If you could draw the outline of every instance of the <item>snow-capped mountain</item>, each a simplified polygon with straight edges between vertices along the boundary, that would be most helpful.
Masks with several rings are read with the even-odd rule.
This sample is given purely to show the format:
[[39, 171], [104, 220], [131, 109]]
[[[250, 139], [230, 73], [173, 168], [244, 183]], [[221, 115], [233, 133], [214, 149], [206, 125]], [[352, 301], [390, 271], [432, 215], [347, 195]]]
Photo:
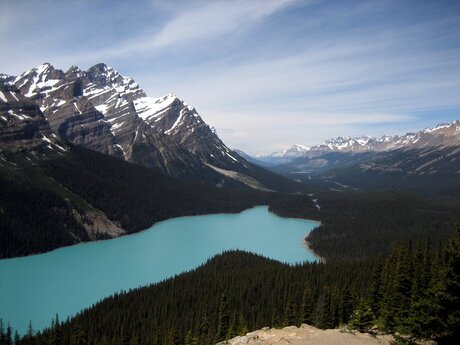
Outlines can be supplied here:
[[450, 123], [442, 124], [414, 133], [409, 133], [399, 136], [384, 136], [377, 138], [366, 136], [354, 138], [348, 137], [340, 137], [328, 140], [319, 145], [312, 146], [309, 151], [355, 152], [379, 151], [386, 151], [401, 148], [420, 148], [434, 146], [440, 146], [460, 145], [460, 121], [456, 120]]
[[61, 153], [66, 151], [65, 146], [52, 131], [43, 114], [36, 103], [23, 96], [15, 86], [6, 84], [0, 82], [0, 152], [2, 148], [14, 152], [27, 150], [36, 155], [42, 155], [54, 151]]
[[14, 77], [4, 75], [3, 84], [13, 87], [29, 101], [37, 104], [53, 132], [65, 141], [153, 168], [171, 176], [186, 178], [219, 185], [228, 184], [241, 184], [263, 189], [271, 189], [264, 184], [276, 175], [272, 175], [262, 183], [256, 182], [261, 171], [231, 150], [220, 140], [215, 131], [204, 122], [195, 108], [187, 104], [173, 93], [157, 98], [148, 97], [135, 81], [103, 63], [99, 63], [85, 71], [73, 65], [65, 72], [55, 68], [48, 62]]
[[236, 155], [229, 150], [202, 120], [194, 108], [189, 106], [172, 93], [158, 99], [148, 97], [133, 79], [123, 76], [112, 68], [104, 64], [97, 64], [84, 72], [74, 65], [66, 72], [56, 69], [47, 62], [22, 74], [10, 82], [15, 86], [27, 97], [38, 102], [52, 129], [66, 140], [105, 153], [117, 156], [153, 167], [173, 176], [181, 174], [190, 168], [202, 168], [198, 158], [220, 165], [244, 164], [244, 160], [239, 161]]
[[302, 156], [310, 150], [310, 147], [298, 144], [296, 144], [292, 146], [284, 152], [283, 157], [292, 159], [297, 158]]
[[269, 154], [263, 153], [258, 153], [254, 154], [254, 157], [261, 158], [267, 157], [280, 158], [297, 158], [302, 156], [307, 152], [309, 151], [309, 147], [302, 145], [298, 144], [294, 144], [294, 145], [286, 149], [280, 149], [276, 150]]
[[294, 144], [294, 145], [287, 149], [282, 149], [276, 150], [270, 154], [264, 153], [259, 153], [254, 155], [255, 158], [261, 162], [271, 165], [274, 165], [286, 163], [295, 159], [303, 156], [308, 153], [309, 147], [302, 145], [298, 144]]
[[279, 158], [281, 161], [287, 161], [306, 156], [315, 156], [323, 152], [346, 152], [355, 153], [372, 151], [377, 152], [387, 151], [400, 148], [421, 148], [435, 146], [443, 146], [460, 145], [460, 121], [456, 120], [446, 124], [440, 124], [432, 128], [427, 128], [421, 131], [414, 133], [407, 133], [400, 136], [397, 135], [393, 136], [385, 135], [379, 138], [367, 136], [355, 137], [338, 137], [334, 139], [329, 139], [320, 144], [309, 147], [299, 145], [295, 145], [287, 150], [277, 150], [270, 154], [253, 155], [257, 158], [263, 160]]

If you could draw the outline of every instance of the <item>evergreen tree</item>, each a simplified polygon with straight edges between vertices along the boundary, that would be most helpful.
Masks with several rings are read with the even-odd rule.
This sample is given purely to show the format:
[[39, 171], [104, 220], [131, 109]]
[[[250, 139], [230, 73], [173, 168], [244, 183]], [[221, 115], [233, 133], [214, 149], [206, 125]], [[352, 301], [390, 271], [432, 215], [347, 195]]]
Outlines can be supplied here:
[[8, 345], [13, 345], [12, 329], [10, 323], [8, 323], [8, 327], [7, 325], [5, 344]]
[[193, 334], [191, 330], [189, 330], [186, 336], [185, 341], [185, 345], [199, 345], [199, 341], [198, 337]]
[[72, 329], [71, 336], [71, 345], [87, 345], [87, 335], [80, 324], [76, 323]]
[[313, 311], [312, 313], [313, 305], [313, 299], [312, 297], [310, 288], [306, 285], [304, 288], [302, 296], [302, 300], [300, 314], [300, 324], [312, 324], [313, 322]]
[[6, 345], [6, 332], [5, 332], [3, 319], [0, 318], [0, 345]]
[[224, 292], [222, 295], [219, 307], [218, 314], [218, 323], [217, 332], [216, 337], [217, 335], [217, 340], [220, 340], [225, 339], [229, 330], [230, 323], [229, 306], [229, 302], [228, 302], [226, 293]]
[[437, 337], [438, 341], [443, 344], [452, 344], [457, 343], [460, 338], [460, 226], [457, 229], [457, 236], [448, 242], [445, 252], [445, 264], [442, 273], [442, 278], [436, 288], [436, 295], [438, 299], [439, 307], [439, 312], [443, 325]]
[[292, 298], [290, 297], [289, 297], [286, 304], [284, 316], [284, 323], [283, 321], [284, 326], [289, 326], [296, 325], [298, 320], [296, 309], [296, 307]]
[[15, 330], [14, 339], [14, 343], [15, 345], [19, 345], [21, 340], [21, 339], [18, 332], [16, 331]]
[[350, 324], [351, 327], [360, 331], [361, 332], [368, 332], [372, 327], [374, 323], [375, 317], [370, 306], [366, 302], [362, 301], [359, 306], [355, 311], [351, 319]]
[[339, 323], [343, 323], [344, 324], [348, 323], [353, 313], [353, 309], [354, 305], [353, 301], [353, 297], [351, 293], [349, 285], [346, 285], [341, 294], [340, 312], [340, 316]]
[[25, 345], [33, 345], [35, 344], [35, 340], [34, 336], [35, 332], [33, 328], [32, 323], [33, 322], [29, 321], [27, 332], [24, 338], [25, 340]]
[[331, 328], [334, 326], [333, 316], [331, 310], [331, 295], [327, 288], [326, 291], [320, 296], [317, 309], [317, 318], [316, 325], [320, 328], [324, 329]]

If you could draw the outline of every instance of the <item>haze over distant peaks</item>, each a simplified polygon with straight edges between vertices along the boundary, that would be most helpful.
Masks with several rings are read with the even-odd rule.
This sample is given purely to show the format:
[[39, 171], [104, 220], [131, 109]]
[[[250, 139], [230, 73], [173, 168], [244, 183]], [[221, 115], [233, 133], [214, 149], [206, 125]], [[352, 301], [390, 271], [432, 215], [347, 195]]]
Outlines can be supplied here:
[[276, 150], [270, 154], [256, 154], [253, 156], [261, 159], [278, 158], [287, 160], [297, 158], [316, 152], [361, 152], [374, 151], [376, 152], [387, 151], [400, 148], [420, 148], [434, 146], [447, 146], [460, 144], [460, 121], [456, 120], [450, 123], [440, 124], [432, 128], [427, 128], [415, 133], [409, 133], [399, 136], [397, 135], [393, 136], [385, 135], [379, 138], [369, 136], [353, 137], [338, 137], [334, 139], [329, 139], [320, 144], [309, 147], [297, 144], [285, 150]]

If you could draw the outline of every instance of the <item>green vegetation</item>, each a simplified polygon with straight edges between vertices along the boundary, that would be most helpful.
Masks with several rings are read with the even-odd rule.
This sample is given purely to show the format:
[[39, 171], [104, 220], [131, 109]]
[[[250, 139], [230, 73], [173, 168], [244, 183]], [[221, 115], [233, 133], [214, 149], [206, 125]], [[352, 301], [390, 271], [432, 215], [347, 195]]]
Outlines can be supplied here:
[[[193, 271], [151, 286], [117, 294], [104, 300], [70, 320], [61, 322], [55, 317], [50, 328], [38, 333], [33, 337], [26, 335], [16, 344], [199, 344], [206, 345], [266, 326], [277, 327], [296, 324], [307, 323], [323, 328], [329, 328], [344, 324], [363, 331], [381, 330], [411, 335], [410, 339], [433, 338], [441, 344], [454, 344], [459, 335], [460, 323], [460, 233], [439, 250], [432, 250], [428, 242], [420, 242], [415, 245], [396, 244], [387, 256], [367, 260], [326, 263], [306, 263], [301, 265], [289, 266], [251, 254], [237, 251], [225, 253], [210, 260], [204, 265]], [[3, 339], [9, 338], [4, 327]]]
[[[213, 188], [199, 183], [183, 182], [159, 174], [150, 169], [75, 146], [67, 155], [59, 158], [29, 162], [19, 156], [7, 156], [10, 163], [0, 164], [0, 258], [46, 251], [90, 238], [73, 213], [99, 209], [130, 233], [141, 230], [160, 220], [179, 216], [239, 211], [258, 204], [269, 204], [272, 212], [282, 216], [321, 220], [321, 225], [308, 236], [308, 243], [326, 262], [289, 266], [248, 253], [230, 252], [216, 257], [197, 269], [155, 285], [111, 296], [73, 318], [62, 322], [56, 317], [49, 328], [36, 334], [30, 325], [28, 334], [22, 337], [13, 335], [12, 328], [0, 322], [0, 345], [129, 344], [133, 345], [154, 344], [209, 344], [266, 326], [276, 327], [305, 323], [328, 329], [343, 324], [362, 331], [380, 330], [408, 335], [407, 341], [420, 338], [436, 339], [440, 344], [453, 344], [459, 337], [460, 319], [460, 240], [454, 230], [459, 221], [460, 205], [456, 196], [424, 195], [400, 190], [386, 191], [331, 191], [324, 182], [309, 185], [309, 192], [315, 196]], [[321, 209], [316, 208], [311, 198], [317, 199]]]
[[184, 182], [165, 176], [150, 169], [79, 147], [74, 147], [67, 155], [59, 158], [30, 162], [24, 159], [21, 154], [8, 156], [8, 161], [13, 162], [0, 165], [0, 234], [2, 238], [0, 242], [0, 258], [17, 256], [46, 251], [81, 241], [88, 241], [89, 237], [82, 225], [75, 218], [74, 211], [81, 213], [95, 208], [104, 212], [110, 220], [119, 224], [130, 234], [149, 227], [156, 222], [173, 217], [224, 212], [230, 213], [237, 212], [255, 205], [266, 204], [280, 196], [275, 193], [246, 190], [215, 188], [198, 183]]
[[31, 174], [26, 170], [22, 172], [21, 180], [9, 179], [4, 175], [0, 175], [0, 198], [1, 202], [0, 209], [0, 257], [10, 257], [46, 251], [55, 248], [76, 243], [78, 238], [83, 241], [90, 240], [84, 228], [74, 218], [70, 201], [51, 189], [43, 187], [41, 183], [36, 183], [36, 174]]
[[430, 239], [435, 246], [445, 242], [455, 234], [455, 226], [460, 222], [460, 203], [458, 199], [449, 199], [435, 198], [402, 191], [364, 192], [360, 191], [335, 192], [316, 190], [313, 198], [317, 198], [322, 209], [302, 207], [307, 204], [309, 198], [302, 196], [275, 200], [270, 205], [270, 210], [277, 214], [284, 216], [292, 216], [320, 220], [321, 226], [313, 230], [309, 235], [307, 239], [313, 250], [326, 260], [365, 259], [388, 253], [395, 241], [407, 242]]

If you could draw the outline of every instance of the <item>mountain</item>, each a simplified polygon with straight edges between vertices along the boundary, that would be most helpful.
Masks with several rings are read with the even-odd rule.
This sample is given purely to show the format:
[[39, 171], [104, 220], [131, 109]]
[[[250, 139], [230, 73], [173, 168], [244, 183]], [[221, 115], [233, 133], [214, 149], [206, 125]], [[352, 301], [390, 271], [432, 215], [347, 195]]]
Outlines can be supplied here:
[[378, 153], [342, 168], [328, 171], [320, 175], [320, 179], [333, 181], [339, 185], [364, 189], [389, 189], [400, 188], [409, 189], [422, 193], [430, 193], [454, 196], [460, 196], [460, 146], [437, 146], [439, 147], [405, 148]]
[[445, 146], [460, 145], [460, 120], [456, 120], [450, 123], [440, 124], [432, 128], [427, 128], [415, 133], [409, 133], [399, 136], [397, 135], [393, 136], [385, 135], [379, 138], [367, 136], [355, 137], [338, 137], [334, 139], [329, 139], [318, 145], [307, 147], [300, 145], [295, 145], [288, 150], [282, 151], [276, 151], [266, 157], [298, 158], [304, 156], [310, 156], [318, 152], [350, 152], [355, 153], [373, 151], [379, 152], [392, 150], [400, 148], [422, 148], [434, 146]]
[[226, 146], [217, 135], [215, 131], [204, 122], [196, 109], [189, 105], [172, 93], [158, 99], [147, 97], [145, 93], [133, 79], [122, 75], [117, 71], [103, 63], [97, 64], [85, 71], [80, 70], [77, 66], [72, 66], [66, 72], [54, 68], [50, 63], [44, 63], [15, 77], [5, 76], [2, 83], [16, 89], [29, 101], [37, 104], [53, 133], [66, 142], [110, 155], [151, 168], [170, 176], [186, 180], [205, 183], [216, 186], [226, 185], [241, 188], [256, 188], [264, 190], [279, 190], [294, 191], [299, 187], [291, 181], [253, 165]]
[[[398, 156], [398, 150], [405, 150], [407, 158], [413, 152], [412, 162], [417, 162], [418, 149], [425, 149], [436, 148], [433, 152], [445, 148], [460, 147], [460, 121], [456, 120], [450, 123], [437, 125], [433, 128], [428, 128], [415, 133], [407, 133], [401, 136], [383, 136], [379, 138], [374, 138], [366, 136], [357, 138], [343, 137], [328, 140], [319, 145], [304, 149], [300, 157], [289, 159], [278, 160], [278, 164], [273, 164], [267, 168], [279, 174], [298, 180], [305, 180], [305, 176], [322, 174], [335, 169], [342, 169], [369, 162], [374, 165], [373, 160], [383, 159], [390, 156]], [[410, 166], [402, 165], [401, 170], [407, 169], [408, 174], [412, 174]]]
[[253, 156], [259, 161], [273, 165], [282, 164], [290, 161], [296, 158], [301, 157], [307, 153], [310, 148], [306, 146], [298, 144], [295, 144], [289, 148], [281, 150], [277, 150], [269, 154], [260, 153]]
[[275, 198], [283, 197], [275, 193], [267, 193], [255, 190], [244, 190], [213, 187], [197, 183], [178, 180], [142, 166], [78, 146], [68, 145], [65, 154], [60, 154], [60, 149], [50, 145], [52, 149], [45, 146], [47, 152], [40, 146], [32, 151], [19, 151], [15, 152], [3, 150], [0, 155], [0, 258], [19, 256], [43, 252], [64, 246], [82, 242], [116, 237], [136, 232], [147, 228], [159, 221], [178, 216], [230, 212], [237, 212], [256, 205], [268, 204]]
[[399, 136], [384, 136], [377, 138], [366, 136], [354, 138], [348, 137], [339, 137], [335, 139], [327, 140], [320, 145], [312, 146], [309, 151], [328, 151], [351, 152], [380, 151], [387, 151], [400, 148], [421, 148], [433, 146], [441, 146], [460, 145], [460, 121], [456, 120], [446, 124], [440, 124], [432, 128], [427, 128], [421, 131], [414, 133], [409, 133]]
[[246, 153], [240, 150], [236, 149], [232, 150], [247, 161], [254, 164], [259, 166], [268, 168], [277, 164], [274, 163], [272, 163], [265, 161], [263, 161], [253, 157]]
[[33, 254], [81, 242], [116, 237], [145, 229], [158, 221], [177, 216], [239, 211], [260, 204], [267, 204], [278, 195], [262, 191], [280, 190], [297, 191], [303, 189], [300, 184], [251, 164], [226, 147], [211, 128], [203, 122], [196, 110], [172, 94], [155, 100], [148, 98], [132, 79], [124, 77], [106, 65], [98, 64], [85, 72], [73, 66], [66, 72], [54, 69], [50, 64], [44, 64], [17, 77], [7, 76], [0, 80], [0, 237], [0, 258]]
[[298, 178], [304, 175], [320, 174], [333, 169], [347, 167], [357, 163], [364, 162], [379, 153], [371, 151], [357, 153], [349, 152], [340, 152], [330, 151], [313, 154], [310, 154], [303, 157], [300, 157], [286, 163], [269, 167], [268, 168], [277, 173], [293, 178]]
[[293, 158], [297, 158], [302, 156], [310, 150], [310, 148], [309, 147], [297, 144], [295, 144], [285, 151], [283, 155], [284, 158], [288, 158], [292, 159]]
[[40, 109], [36, 103], [23, 96], [15, 86], [5, 84], [0, 82], [0, 157], [2, 157], [2, 151], [6, 151], [19, 152], [27, 150], [36, 155], [45, 155], [52, 152], [60, 152], [61, 154], [66, 151], [65, 146], [52, 131], [48, 123]]
[[355, 153], [351, 152], [325, 152], [321, 155], [310, 157], [302, 157], [285, 164], [269, 167], [273, 171], [293, 179], [316, 184], [320, 183], [323, 187], [341, 191], [357, 189], [408, 189], [426, 194], [438, 194], [456, 196], [460, 196], [460, 146], [432, 146], [421, 148], [403, 148], [387, 151], [377, 152], [371, 151]]

